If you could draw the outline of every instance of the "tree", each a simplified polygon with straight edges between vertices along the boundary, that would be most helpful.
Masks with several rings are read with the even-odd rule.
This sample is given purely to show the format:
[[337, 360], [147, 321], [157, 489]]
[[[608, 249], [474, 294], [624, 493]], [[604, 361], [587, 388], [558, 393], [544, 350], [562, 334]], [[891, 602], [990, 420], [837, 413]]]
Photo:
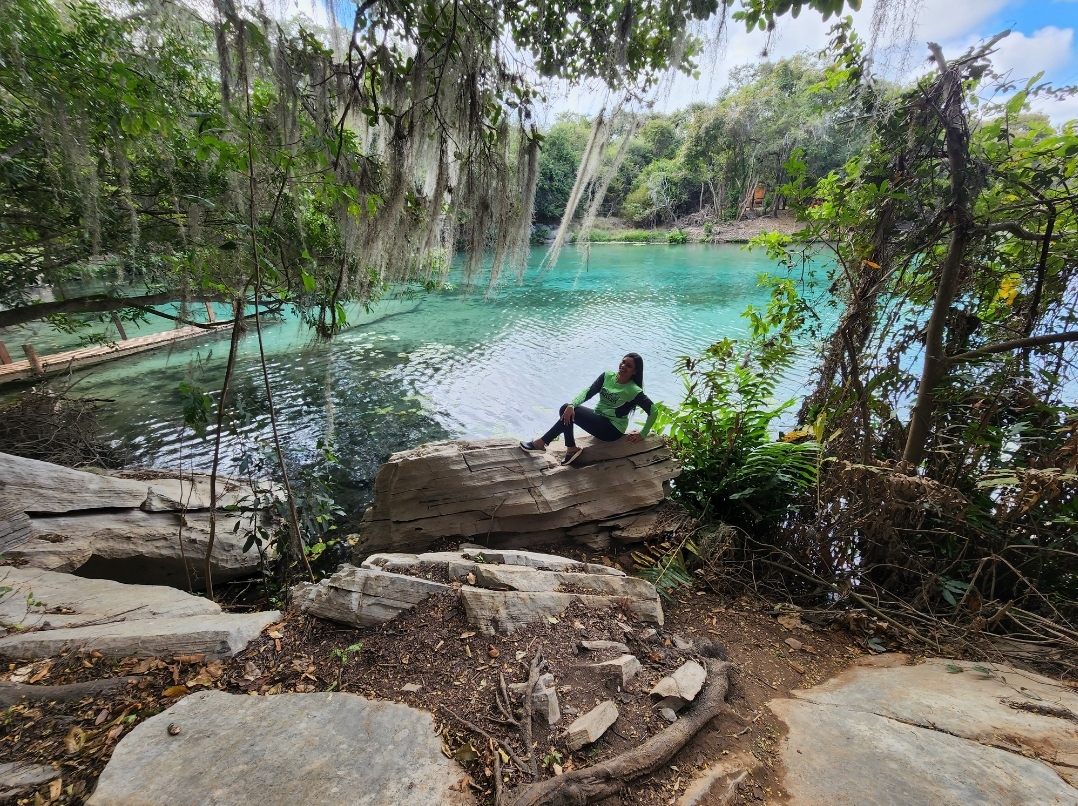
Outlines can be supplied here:
[[545, 135], [539, 162], [539, 174], [536, 188], [535, 205], [536, 219], [544, 223], [551, 223], [560, 220], [570, 195], [588, 136], [590, 125], [581, 115], [565, 115]]

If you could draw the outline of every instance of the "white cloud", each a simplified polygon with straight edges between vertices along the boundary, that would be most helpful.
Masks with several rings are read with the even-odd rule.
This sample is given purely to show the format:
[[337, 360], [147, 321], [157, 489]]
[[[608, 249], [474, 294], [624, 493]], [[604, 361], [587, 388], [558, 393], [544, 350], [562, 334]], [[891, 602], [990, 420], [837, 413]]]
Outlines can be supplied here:
[[1054, 125], [1058, 127], [1066, 122], [1078, 120], [1078, 96], [1071, 96], [1058, 101], [1046, 98], [1035, 98], [1031, 103], [1031, 111], [1048, 115]]
[[925, 0], [918, 16], [915, 31], [915, 39], [922, 42], [933, 41], [939, 42], [964, 36], [977, 29], [980, 24], [1004, 7], [1010, 4], [1011, 0]]
[[1031, 37], [1017, 31], [1013, 32], [998, 44], [998, 51], [993, 58], [994, 65], [997, 72], [1009, 72], [1013, 78], [1020, 80], [1029, 78], [1042, 71], [1049, 73], [1068, 64], [1073, 56], [1071, 50], [1074, 39], [1074, 28], [1061, 29], [1051, 25], [1034, 32]]

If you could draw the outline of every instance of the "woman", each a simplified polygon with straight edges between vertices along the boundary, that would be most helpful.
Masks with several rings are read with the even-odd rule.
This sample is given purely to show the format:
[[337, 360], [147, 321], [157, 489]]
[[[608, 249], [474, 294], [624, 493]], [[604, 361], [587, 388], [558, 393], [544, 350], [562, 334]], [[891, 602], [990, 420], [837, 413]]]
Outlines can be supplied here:
[[[658, 411], [643, 391], [643, 360], [637, 353], [629, 353], [622, 359], [617, 372], [607, 372], [601, 375], [586, 389], [578, 394], [571, 403], [562, 405], [559, 410], [560, 418], [541, 438], [519, 444], [525, 452], [545, 452], [546, 446], [561, 433], [565, 436], [566, 451], [561, 464], [567, 465], [575, 461], [583, 450], [575, 446], [573, 427], [575, 423], [588, 433], [603, 441], [614, 441], [625, 435], [629, 414], [638, 406], [647, 413], [647, 419], [641, 431], [628, 433], [627, 440], [633, 444], [648, 435]], [[597, 394], [600, 399], [594, 410], [580, 405]]]

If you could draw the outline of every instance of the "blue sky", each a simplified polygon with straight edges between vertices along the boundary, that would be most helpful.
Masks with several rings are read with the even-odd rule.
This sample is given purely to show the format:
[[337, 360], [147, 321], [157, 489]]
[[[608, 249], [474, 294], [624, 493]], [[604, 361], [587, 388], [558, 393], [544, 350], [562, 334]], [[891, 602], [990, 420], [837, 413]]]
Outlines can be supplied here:
[[[959, 55], [971, 45], [1010, 27], [1014, 32], [1000, 44], [994, 62], [998, 71], [1009, 71], [1014, 79], [1026, 79], [1043, 70], [1046, 79], [1058, 85], [1078, 84], [1078, 0], [888, 0], [885, 9], [916, 9], [916, 15], [905, 13], [882, 29], [877, 52], [878, 69], [893, 79], [908, 79], [928, 69], [926, 42], [935, 41], [943, 47], [945, 55]], [[671, 111], [695, 101], [712, 101], [725, 84], [731, 67], [761, 60], [760, 53], [768, 37], [762, 32], [745, 33], [744, 28], [731, 20], [723, 44], [704, 61], [700, 81], [681, 77], [657, 103], [659, 111]], [[827, 32], [833, 20], [823, 22], [819, 15], [805, 10], [797, 20], [786, 18], [779, 23], [770, 45], [770, 58], [777, 59], [805, 50], [818, 51], [827, 44]], [[549, 118], [566, 109], [594, 114], [606, 99], [601, 92], [578, 90], [568, 93], [552, 92], [547, 112]], [[1078, 118], [1078, 97], [1059, 102], [1035, 100], [1034, 109], [1049, 115], [1055, 124]], [[852, 14], [859, 33], [867, 40], [872, 36], [872, 19], [880, 0], [865, 0], [861, 10]]]

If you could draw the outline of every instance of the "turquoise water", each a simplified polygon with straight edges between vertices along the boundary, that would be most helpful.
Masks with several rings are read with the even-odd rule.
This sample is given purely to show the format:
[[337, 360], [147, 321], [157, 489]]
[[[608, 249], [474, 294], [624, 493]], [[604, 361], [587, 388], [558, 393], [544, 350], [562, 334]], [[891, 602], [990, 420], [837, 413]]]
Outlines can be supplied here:
[[[340, 458], [345, 501], [357, 507], [366, 503], [375, 470], [393, 452], [441, 438], [536, 437], [554, 421], [558, 406], [584, 388], [602, 371], [615, 369], [624, 352], [639, 352], [645, 359], [645, 388], [651, 398], [676, 406], [683, 389], [673, 370], [678, 355], [693, 354], [722, 337], [745, 335], [745, 306], [767, 304], [766, 292], [757, 287], [757, 274], [776, 268], [760, 251], [748, 252], [735, 246], [593, 245], [586, 265], [583, 250], [568, 247], [554, 270], [538, 275], [543, 252], [535, 249], [523, 285], [503, 284], [495, 298], [463, 297], [459, 289], [379, 302], [371, 313], [353, 312], [354, 326], [328, 343], [315, 341], [304, 325], [293, 319], [266, 326], [264, 335], [275, 398], [289, 461], [298, 465], [311, 461], [319, 438], [331, 437]], [[209, 468], [213, 443], [183, 431], [179, 383], [190, 376], [208, 390], [219, 388], [228, 349], [227, 338], [176, 345], [174, 349], [104, 364], [77, 375], [76, 393], [109, 400], [101, 415], [111, 437], [126, 441], [131, 464]], [[254, 331], [246, 337], [238, 360], [235, 399], [250, 419], [242, 434], [268, 436], [268, 423]], [[238, 453], [237, 440], [228, 440], [226, 466]]]

